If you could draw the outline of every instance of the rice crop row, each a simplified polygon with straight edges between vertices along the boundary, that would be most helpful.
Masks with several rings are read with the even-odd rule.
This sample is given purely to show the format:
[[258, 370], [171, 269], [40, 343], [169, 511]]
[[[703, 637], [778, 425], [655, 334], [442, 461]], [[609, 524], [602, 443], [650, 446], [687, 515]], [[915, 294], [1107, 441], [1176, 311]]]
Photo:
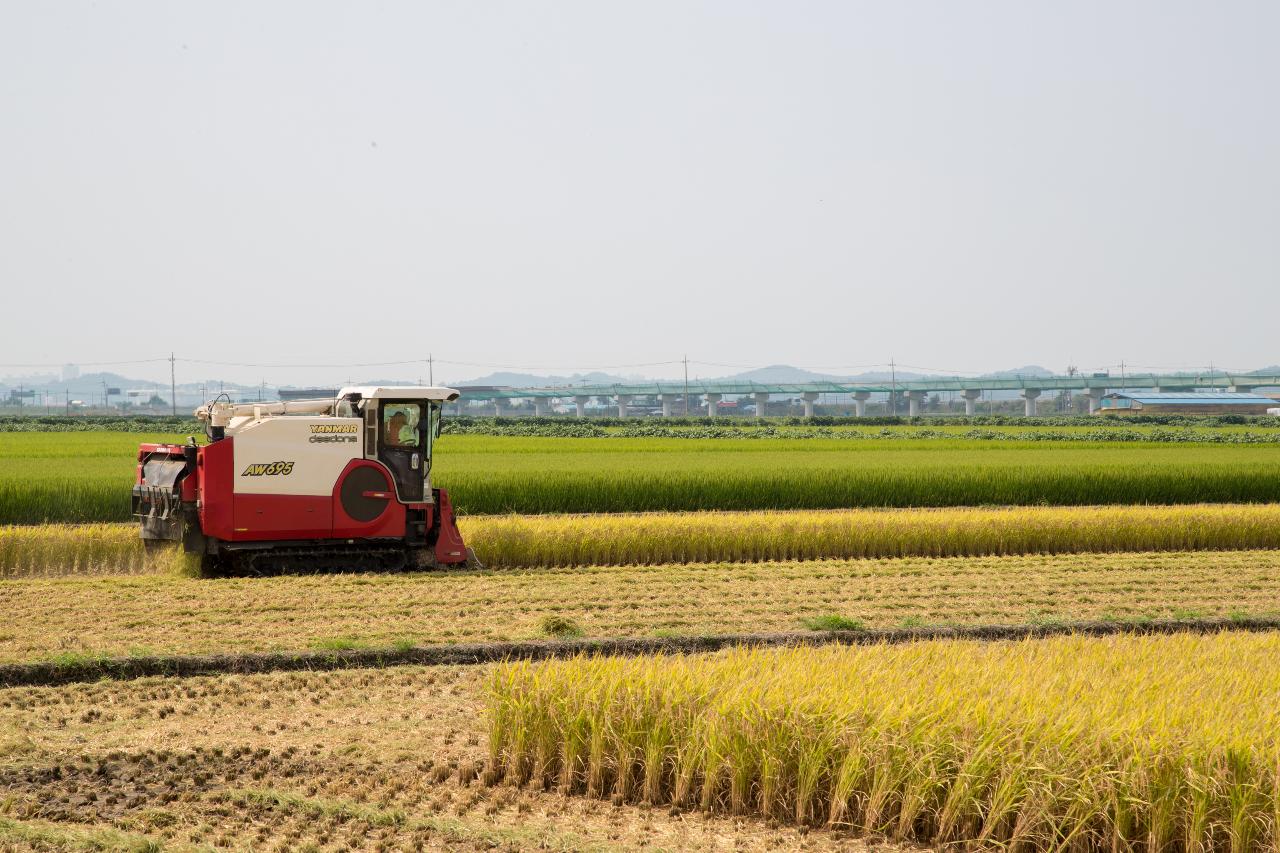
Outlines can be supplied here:
[[157, 573], [190, 573], [198, 570], [198, 561], [187, 557], [180, 549], [167, 547], [150, 550], [145, 549], [136, 525], [127, 523], [95, 523], [0, 526], [0, 578], [43, 576]]
[[[450, 490], [456, 508], [463, 514], [631, 512], [944, 506], [1239, 503], [1280, 502], [1280, 445], [1118, 444], [951, 440], [896, 442], [820, 439], [766, 441], [603, 438], [512, 438], [462, 435], [441, 438], [432, 474], [437, 484]], [[127, 521], [137, 443], [148, 436], [105, 433], [37, 434], [0, 434], [0, 523]]]
[[1280, 651], [1280, 634], [1060, 639], [1013, 643], [935, 642], [876, 647], [738, 651], [694, 658], [594, 659], [502, 665], [488, 681], [491, 762], [517, 784], [531, 779], [562, 790], [629, 801], [764, 816], [804, 824], [832, 825], [931, 843], [1042, 850], [1276, 850], [1280, 835]]
[[[491, 568], [561, 567], [603, 565], [735, 562], [935, 556], [940, 557], [1099, 552], [1180, 551], [1280, 548], [1280, 505], [1205, 505], [1171, 506], [967, 508], [926, 510], [839, 510], [567, 515], [468, 516], [459, 521], [465, 540]], [[175, 548], [146, 552], [133, 524], [0, 526], [0, 577], [15, 577], [191, 571], [194, 565]]]
[[269, 652], [538, 639], [570, 632], [589, 637], [669, 637], [806, 630], [835, 622], [876, 628], [989, 624], [1038, 624], [1082, 620], [1133, 622], [1160, 619], [1276, 617], [1280, 604], [1280, 551], [1217, 552], [906, 559], [606, 567], [395, 574], [346, 574], [205, 580], [166, 574], [0, 580], [0, 613], [15, 615], [0, 625], [0, 662], [19, 662], [72, 656]]
[[786, 452], [736, 456], [688, 442], [689, 454], [606, 459], [587, 456], [560, 467], [557, 459], [521, 458], [502, 470], [491, 467], [497, 460], [468, 469], [452, 458], [438, 480], [457, 496], [455, 505], [467, 514], [628, 512], [883, 507], [951, 507], [955, 506], [1235, 503], [1280, 502], [1280, 477], [1275, 476], [1280, 455], [1260, 447], [1218, 455], [1225, 447], [1136, 452], [1093, 450], [1075, 456], [1064, 449], [1010, 452], [964, 448], [935, 453], [925, 450], [802, 453]]
[[1050, 507], [722, 512], [538, 516], [530, 515], [472, 516], [459, 523], [466, 539], [489, 566], [510, 567], [726, 562], [935, 556], [939, 557], [1131, 551], [1175, 551], [1280, 548], [1280, 505], [1207, 504], [1182, 506]]

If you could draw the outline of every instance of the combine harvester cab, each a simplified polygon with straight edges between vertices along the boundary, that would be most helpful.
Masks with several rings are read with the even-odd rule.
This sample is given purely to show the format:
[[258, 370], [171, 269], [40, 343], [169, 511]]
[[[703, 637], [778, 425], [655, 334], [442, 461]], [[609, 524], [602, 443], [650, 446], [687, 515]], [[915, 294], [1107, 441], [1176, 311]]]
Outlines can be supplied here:
[[334, 400], [238, 404], [214, 400], [195, 412], [206, 425], [207, 444], [142, 444], [139, 448], [132, 507], [147, 545], [181, 542], [185, 552], [199, 555], [206, 572], [268, 573], [330, 569], [359, 570], [463, 565], [473, 560], [457, 528], [448, 494], [430, 484], [432, 453], [439, 430], [442, 403], [458, 398], [454, 389], [431, 387], [369, 387], [344, 388]]

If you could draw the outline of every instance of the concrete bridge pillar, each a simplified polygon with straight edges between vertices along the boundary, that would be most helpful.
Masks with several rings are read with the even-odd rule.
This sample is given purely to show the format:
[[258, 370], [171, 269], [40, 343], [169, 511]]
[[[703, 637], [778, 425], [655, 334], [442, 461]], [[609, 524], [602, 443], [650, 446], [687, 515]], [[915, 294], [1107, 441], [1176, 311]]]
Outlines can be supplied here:
[[1088, 409], [1088, 414], [1095, 414], [1101, 406], [1101, 401], [1106, 389], [1094, 388], [1087, 389]]
[[662, 417], [667, 418], [673, 417], [674, 405], [679, 396], [675, 394], [661, 394]]
[[871, 397], [871, 392], [865, 391], [857, 391], [853, 393], [853, 398], [856, 417], [866, 417], [866, 408], [867, 400]]
[[760, 418], [766, 416], [770, 394], [766, 392], [754, 392], [756, 418]]
[[915, 390], [907, 391], [909, 410], [909, 416], [914, 417], [919, 416], [921, 409], [921, 403], [925, 398], [927, 392]]
[[820, 396], [818, 392], [803, 392], [802, 399], [805, 418], [812, 419], [815, 414], [815, 403]]
[[535, 416], [540, 418], [550, 416], [551, 402], [551, 398], [539, 397], [535, 397], [533, 401], [534, 405]]
[[494, 398], [493, 403], [495, 411], [495, 417], [501, 417], [504, 415], [503, 408], [503, 400], [500, 398]]
[[1228, 392], [1233, 393], [1253, 393], [1256, 387], [1257, 386], [1235, 384], [1228, 386]]
[[722, 398], [722, 395], [717, 393], [708, 393], [704, 395], [707, 407], [707, 417], [714, 417], [717, 413], [717, 405]]
[[966, 416], [974, 416], [976, 413], [976, 402], [981, 398], [982, 392], [980, 389], [963, 389], [962, 396], [964, 400]]
[[618, 414], [619, 419], [628, 417], [627, 409], [633, 396], [625, 394], [617, 394]]
[[1029, 417], [1033, 417], [1037, 415], [1037, 399], [1041, 393], [1040, 389], [1024, 388], [1021, 394], [1025, 401], [1025, 416]]
[[576, 410], [576, 415], [578, 418], [582, 418], [586, 417], [586, 406], [590, 399], [590, 396], [577, 395], [573, 397]]

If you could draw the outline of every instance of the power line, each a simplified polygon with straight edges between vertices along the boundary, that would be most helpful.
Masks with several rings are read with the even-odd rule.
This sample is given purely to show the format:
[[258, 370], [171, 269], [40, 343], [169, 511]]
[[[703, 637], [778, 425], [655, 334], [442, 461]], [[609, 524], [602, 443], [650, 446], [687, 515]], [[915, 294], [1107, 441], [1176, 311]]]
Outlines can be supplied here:
[[[296, 368], [337, 369], [418, 365], [434, 363], [494, 369], [525, 370], [598, 370], [632, 368], [681, 364], [681, 360], [656, 361], [637, 363], [589, 366], [577, 365], [521, 365], [488, 363], [435, 359], [430, 355], [426, 358], [378, 362], [329, 364], [311, 363], [249, 363], [190, 358], [180, 358], [176, 360], [188, 363], [228, 367], [257, 368]], [[168, 361], [165, 357], [157, 361]]]
[[39, 368], [60, 368], [67, 364], [73, 364], [78, 367], [91, 367], [136, 364], [161, 362], [168, 361], [167, 357], [159, 358], [116, 361], [79, 362], [45, 363], [0, 363], [0, 367]]
[[329, 369], [340, 369], [362, 367], [381, 367], [411, 365], [418, 365], [426, 363], [427, 359], [417, 359], [381, 362], [330, 364], [276, 363], [246, 363], [188, 358], [177, 358], [179, 362], [225, 367], [258, 368], [282, 368], [299, 369], [306, 368]]
[[567, 366], [563, 365], [518, 365], [483, 363], [437, 359], [438, 363], [458, 366], [479, 367], [493, 369], [522, 370], [571, 370], [575, 371], [621, 369], [657, 366], [664, 366], [681, 364], [683, 360], [679, 359], [674, 360], [624, 364], [586, 366], [578, 365]]

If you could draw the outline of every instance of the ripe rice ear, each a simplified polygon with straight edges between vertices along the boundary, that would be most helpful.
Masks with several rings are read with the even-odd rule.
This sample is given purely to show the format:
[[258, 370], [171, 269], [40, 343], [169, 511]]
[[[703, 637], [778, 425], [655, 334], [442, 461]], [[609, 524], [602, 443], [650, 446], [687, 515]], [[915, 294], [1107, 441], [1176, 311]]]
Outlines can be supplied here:
[[[503, 664], [490, 675], [487, 692], [492, 761], [540, 779], [534, 757], [570, 743], [590, 745], [586, 753], [587, 794], [732, 812], [751, 811], [807, 825], [829, 824], [929, 843], [1053, 849], [1277, 849], [1280, 745], [1280, 633], [1091, 638], [1074, 636], [1010, 643], [939, 641], [898, 646], [746, 650], [697, 657], [598, 658]], [[547, 765], [540, 780], [553, 785], [563, 773]]]

